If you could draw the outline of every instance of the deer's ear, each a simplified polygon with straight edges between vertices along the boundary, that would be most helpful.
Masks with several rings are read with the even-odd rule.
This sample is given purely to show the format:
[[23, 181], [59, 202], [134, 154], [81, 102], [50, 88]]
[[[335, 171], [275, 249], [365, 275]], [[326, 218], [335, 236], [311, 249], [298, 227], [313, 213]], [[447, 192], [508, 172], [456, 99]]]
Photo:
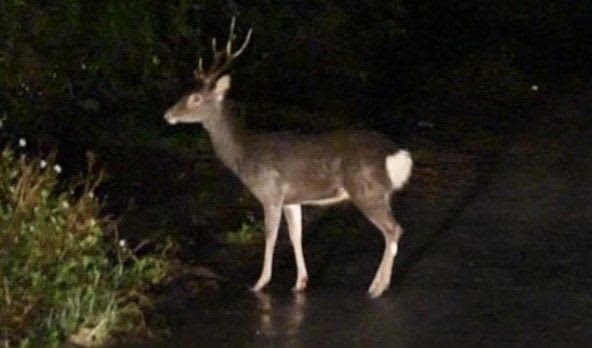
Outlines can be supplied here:
[[220, 100], [224, 99], [224, 98], [230, 87], [230, 84], [231, 80], [230, 75], [226, 74], [218, 79], [216, 82], [215, 89], [214, 87], [214, 92], [218, 99]]

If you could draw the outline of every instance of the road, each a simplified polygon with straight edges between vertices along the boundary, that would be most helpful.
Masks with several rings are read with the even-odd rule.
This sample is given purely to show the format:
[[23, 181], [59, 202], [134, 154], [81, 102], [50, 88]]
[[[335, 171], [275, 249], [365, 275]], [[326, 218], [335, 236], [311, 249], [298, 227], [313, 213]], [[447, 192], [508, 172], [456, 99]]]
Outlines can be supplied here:
[[[498, 153], [479, 162], [476, 182], [452, 200], [426, 200], [418, 193], [409, 193], [396, 202], [397, 214], [408, 232], [401, 243], [391, 289], [383, 298], [373, 301], [365, 296], [364, 289], [370, 281], [381, 252], [379, 232], [362, 231], [347, 241], [340, 241], [335, 233], [322, 234], [323, 223], [313, 224], [314, 234], [305, 232], [305, 253], [309, 261], [311, 279], [309, 291], [302, 295], [292, 295], [289, 291], [294, 273], [290, 250], [286, 243], [281, 248], [273, 285], [266, 295], [254, 296], [241, 285], [223, 285], [221, 290], [206, 294], [184, 304], [176, 316], [170, 336], [154, 346], [203, 347], [455, 347], [587, 347], [592, 345], [592, 220], [592, 155], [591, 98], [574, 97], [563, 99], [541, 110], [540, 122], [501, 140]], [[259, 265], [254, 261], [245, 267], [251, 273], [230, 275], [230, 283], [241, 283], [255, 278]], [[346, 221], [364, 220], [354, 214]], [[355, 222], [364, 229], [372, 230], [369, 225]], [[342, 209], [333, 218], [345, 215]]]

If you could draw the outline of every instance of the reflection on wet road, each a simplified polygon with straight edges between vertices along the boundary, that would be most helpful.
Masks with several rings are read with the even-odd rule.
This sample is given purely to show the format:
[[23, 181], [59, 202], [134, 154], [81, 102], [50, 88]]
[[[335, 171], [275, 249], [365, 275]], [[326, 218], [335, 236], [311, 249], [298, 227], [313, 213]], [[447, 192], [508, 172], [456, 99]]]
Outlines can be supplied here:
[[286, 347], [299, 347], [298, 340], [302, 323], [305, 318], [306, 295], [303, 293], [295, 293], [291, 300], [277, 308], [277, 304], [273, 300], [271, 295], [263, 293], [254, 294], [258, 301], [259, 327], [255, 333], [266, 340], [271, 340], [280, 339]]

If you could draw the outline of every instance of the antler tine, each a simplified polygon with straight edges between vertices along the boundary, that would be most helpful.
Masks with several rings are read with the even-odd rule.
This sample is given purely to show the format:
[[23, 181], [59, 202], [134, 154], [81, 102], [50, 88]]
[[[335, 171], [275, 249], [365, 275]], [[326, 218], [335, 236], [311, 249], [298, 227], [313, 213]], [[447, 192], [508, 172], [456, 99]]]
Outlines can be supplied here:
[[199, 57], [198, 66], [198, 70], [200, 74], [205, 74], [203, 67], [203, 58], [201, 57]]
[[233, 16], [230, 25], [229, 36], [226, 47], [226, 53], [229, 58], [233, 59], [237, 57], [242, 54], [242, 53], [246, 48], [250, 40], [252, 33], [252, 28], [249, 29], [246, 36], [244, 41], [240, 48], [234, 53], [232, 53], [232, 44], [236, 37], [234, 32], [236, 21], [236, 16]]
[[194, 77], [198, 80], [203, 80], [205, 77], [205, 73], [203, 67], [203, 58], [201, 57], [199, 57], [198, 64], [198, 68], [193, 71]]
[[217, 46], [217, 40], [214, 36], [214, 38], [212, 38], [212, 44], [213, 60], [210, 66], [209, 70], [214, 72], [217, 68], [222, 62], [223, 55], [224, 51], [218, 51]]
[[203, 65], [203, 57], [200, 56], [198, 62], [198, 68], [194, 72], [196, 79], [200, 80], [205, 83], [209, 83], [214, 75], [211, 73], [216, 67], [220, 65], [222, 56], [222, 52], [217, 51], [217, 41], [215, 37], [211, 41], [211, 45], [213, 53], [213, 60], [210, 66], [207, 71], [204, 70]]
[[242, 53], [246, 48], [251, 38], [252, 33], [253, 29], [251, 28], [250, 28], [247, 33], [245, 40], [240, 48], [233, 54], [231, 56], [233, 59], [241, 55]]
[[234, 35], [234, 31], [236, 20], [236, 16], [233, 16], [231, 20], [230, 28], [229, 31], [229, 35], [228, 40], [226, 46], [226, 53], [229, 57], [231, 56], [232, 46], [232, 42], [233, 42], [235, 38]]
[[233, 16], [230, 25], [230, 29], [228, 39], [224, 49], [218, 51], [216, 38], [213, 38], [211, 43], [213, 54], [213, 60], [207, 71], [204, 71], [203, 66], [203, 59], [200, 57], [196, 74], [197, 78], [205, 83], [210, 83], [214, 80], [230, 65], [233, 60], [243, 53], [251, 39], [252, 33], [252, 28], [249, 29], [244, 41], [238, 50], [233, 53], [232, 50], [232, 44], [236, 37], [234, 32], [236, 24], [236, 16]]
[[212, 48], [212, 50], [215, 54], [217, 51], [217, 45], [216, 38], [214, 37], [211, 42]]

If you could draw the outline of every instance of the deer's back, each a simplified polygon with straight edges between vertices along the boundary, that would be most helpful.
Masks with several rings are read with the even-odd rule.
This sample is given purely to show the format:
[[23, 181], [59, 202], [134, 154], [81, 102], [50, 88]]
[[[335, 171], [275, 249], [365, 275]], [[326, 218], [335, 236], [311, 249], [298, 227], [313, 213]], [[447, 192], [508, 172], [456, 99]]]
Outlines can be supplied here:
[[342, 131], [323, 134], [303, 135], [288, 132], [282, 133], [252, 134], [247, 143], [247, 160], [243, 168], [246, 180], [251, 182], [251, 186], [256, 190], [259, 186], [266, 190], [271, 190], [268, 186], [262, 187], [270, 182], [280, 189], [287, 202], [320, 201], [342, 196], [357, 182], [363, 182], [369, 180], [387, 190], [392, 186], [385, 171], [385, 157], [397, 151], [398, 147], [392, 142], [378, 133], [361, 131], [351, 132]]

